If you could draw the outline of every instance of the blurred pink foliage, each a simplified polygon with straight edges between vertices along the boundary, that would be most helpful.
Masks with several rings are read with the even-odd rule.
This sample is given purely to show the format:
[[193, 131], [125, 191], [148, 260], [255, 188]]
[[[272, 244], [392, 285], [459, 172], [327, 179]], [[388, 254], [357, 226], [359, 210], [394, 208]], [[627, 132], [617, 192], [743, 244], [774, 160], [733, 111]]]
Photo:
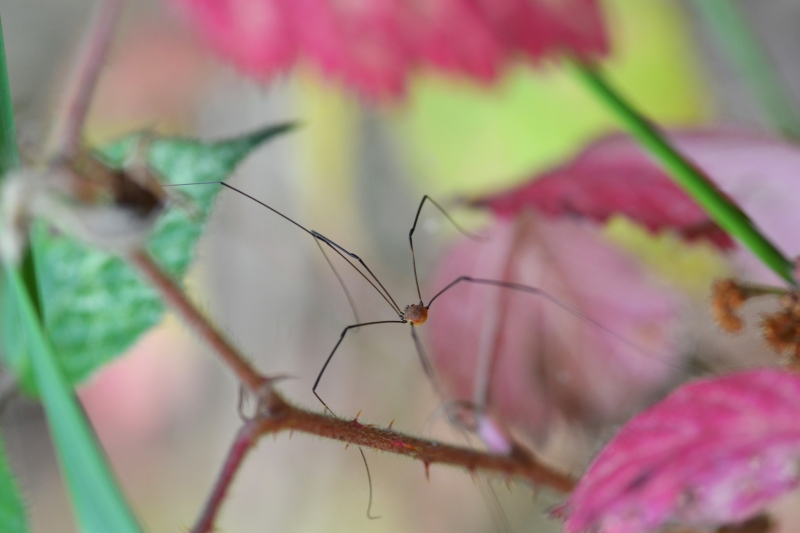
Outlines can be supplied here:
[[795, 372], [760, 369], [696, 382], [681, 387], [661, 402], [628, 422], [592, 463], [569, 499], [556, 513], [566, 518], [565, 531], [571, 533], [590, 531], [598, 533], [647, 533], [671, 522], [692, 527], [704, 527], [741, 522], [759, 513], [773, 500], [798, 485], [798, 461], [800, 454], [800, 378]]
[[[554, 217], [579, 216], [602, 222], [616, 214], [624, 215], [652, 230], [674, 229], [687, 239], [705, 237], [724, 249], [734, 244], [636, 143], [627, 136], [615, 134], [599, 140], [566, 165], [538, 176], [514, 190], [474, 201], [474, 205], [486, 206], [502, 217], [514, 216], [522, 210], [532, 209]], [[723, 192], [733, 199], [766, 235], [789, 257], [800, 255], [800, 233], [792, 230], [800, 225], [800, 213], [796, 208], [796, 199], [800, 193], [800, 146], [763, 135], [739, 131], [710, 130], [705, 131], [669, 133], [669, 137], [678, 150], [701, 168]]]
[[664, 290], [653, 285], [631, 259], [602, 239], [598, 229], [582, 222], [546, 220], [529, 213], [514, 220], [497, 221], [488, 232], [486, 241], [464, 241], [448, 252], [434, 277], [433, 288], [442, 288], [460, 275], [515, 282], [541, 288], [566, 305], [603, 324], [602, 328], [541, 297], [513, 290], [462, 282], [433, 303], [428, 321], [433, 363], [450, 398], [471, 401], [481, 373], [479, 360], [488, 356], [491, 361], [488, 403], [489, 414], [539, 440], [544, 439], [552, 422], [558, 419], [597, 424], [629, 416], [666, 383], [681, 363], [669, 331], [677, 316], [678, 302]]
[[519, 56], [537, 61], [547, 56], [568, 51], [580, 57], [592, 58], [606, 53], [607, 43], [599, 2], [595, 0], [173, 0], [216, 51], [248, 75], [265, 81], [290, 68], [300, 59], [308, 60], [329, 77], [339, 79], [369, 97], [397, 96], [403, 92], [412, 69], [428, 66], [490, 82], [495, 78], [504, 62]]

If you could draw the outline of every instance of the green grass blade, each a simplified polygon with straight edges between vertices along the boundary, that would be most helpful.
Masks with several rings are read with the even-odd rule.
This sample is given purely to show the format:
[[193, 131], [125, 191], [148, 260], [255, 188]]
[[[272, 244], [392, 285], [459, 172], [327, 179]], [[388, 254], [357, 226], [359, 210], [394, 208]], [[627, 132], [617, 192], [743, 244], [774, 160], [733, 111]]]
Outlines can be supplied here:
[[577, 62], [569, 62], [570, 67], [578, 79], [601, 100], [618, 119], [635, 140], [639, 142], [672, 177], [709, 215], [722, 228], [745, 245], [771, 269], [790, 284], [795, 287], [797, 283], [794, 274], [794, 265], [756, 228], [752, 222], [738, 207], [725, 197], [704, 174], [674, 149], [660, 132], [625, 100], [593, 67]]
[[11, 170], [19, 167], [19, 155], [16, 142], [16, 136], [15, 125], [12, 102], [7, 72], [7, 67], [2, 26], [0, 21], [0, 176]]
[[[15, 169], [19, 166], [19, 154], [17, 149], [15, 124], [9, 83], [2, 25], [0, 20], [0, 176], [4, 176], [6, 172]], [[0, 531], [10, 533], [26, 533], [30, 531], [26, 512], [20, 492], [9, 465], [2, 442], [0, 442]]]
[[29, 533], [30, 530], [24, 507], [14, 475], [10, 468], [2, 441], [0, 439], [0, 530], [4, 533]]
[[796, 140], [800, 139], [800, 117], [796, 108], [777, 72], [773, 63], [767, 56], [751, 32], [734, 2], [729, 0], [695, 0], [694, 5], [704, 22], [713, 32], [730, 62], [747, 84], [760, 105], [765, 115], [775, 129], [785, 136]]
[[31, 368], [41, 397], [56, 450], [81, 530], [88, 533], [137, 533], [142, 531], [125, 501], [108, 466], [105, 457], [69, 383], [64, 377], [49, 343], [42, 330], [39, 318], [18, 269], [13, 264], [5, 264], [5, 273], [12, 296], [29, 349]]

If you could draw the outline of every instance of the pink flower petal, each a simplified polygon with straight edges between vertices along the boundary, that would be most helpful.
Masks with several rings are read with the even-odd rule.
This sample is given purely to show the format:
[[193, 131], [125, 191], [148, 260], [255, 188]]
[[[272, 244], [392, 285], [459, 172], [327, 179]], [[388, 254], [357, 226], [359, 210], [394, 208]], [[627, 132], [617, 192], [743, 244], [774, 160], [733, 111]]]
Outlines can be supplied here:
[[675, 300], [649, 283], [633, 262], [603, 241], [594, 229], [575, 222], [542, 220], [530, 216], [496, 223], [485, 242], [465, 241], [448, 253], [438, 268], [432, 287], [440, 289], [460, 275], [510, 281], [541, 288], [615, 332], [616, 336], [540, 297], [516, 291], [465, 283], [456, 286], [433, 303], [428, 319], [433, 363], [452, 399], [471, 401], [481, 374], [478, 361], [488, 354], [492, 362], [488, 388], [490, 413], [506, 424], [522, 429], [535, 438], [543, 438], [551, 422], [559, 418], [597, 423], [631, 414], [648, 394], [670, 377], [678, 364], [676, 350], [667, 332], [678, 311]]
[[248, 74], [260, 79], [267, 79], [284, 70], [301, 57], [309, 60], [330, 77], [342, 80], [367, 96], [374, 97], [402, 94], [411, 71], [419, 67], [431, 66], [449, 71], [466, 74], [483, 81], [493, 80], [503, 62], [518, 56], [536, 60], [568, 50], [581, 57], [596, 57], [608, 51], [598, 0], [171, 0], [188, 14], [189, 19], [216, 50]]
[[800, 378], [796, 373], [777, 370], [762, 369], [694, 382], [675, 391], [664, 400], [628, 422], [592, 463], [569, 499], [556, 513], [566, 517], [565, 531], [569, 533], [588, 531], [599, 533], [648, 533], [667, 523], [677, 523], [692, 527], [707, 527], [743, 521], [761, 512], [767, 504], [799, 484], [798, 461], [800, 454]]

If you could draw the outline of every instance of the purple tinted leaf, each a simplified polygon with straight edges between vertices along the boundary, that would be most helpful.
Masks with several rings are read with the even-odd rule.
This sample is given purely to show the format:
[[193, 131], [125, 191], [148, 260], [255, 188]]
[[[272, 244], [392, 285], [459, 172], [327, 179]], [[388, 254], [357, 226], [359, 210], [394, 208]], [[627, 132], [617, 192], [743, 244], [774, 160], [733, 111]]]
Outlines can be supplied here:
[[792, 372], [769, 369], [760, 369], [691, 383], [675, 391], [664, 400], [628, 422], [592, 463], [569, 499], [555, 514], [566, 518], [565, 531], [571, 533], [590, 531], [600, 533], [643, 533], [655, 530], [668, 522], [691, 526], [714, 526], [742, 521], [757, 514], [776, 498], [798, 485], [798, 460], [800, 452], [800, 376]]

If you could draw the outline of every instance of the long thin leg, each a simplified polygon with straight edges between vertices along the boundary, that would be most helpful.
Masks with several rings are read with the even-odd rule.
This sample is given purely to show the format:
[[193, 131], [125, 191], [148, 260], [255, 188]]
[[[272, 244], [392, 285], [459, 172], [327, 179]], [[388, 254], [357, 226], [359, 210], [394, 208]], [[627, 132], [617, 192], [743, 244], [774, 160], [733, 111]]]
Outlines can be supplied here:
[[427, 306], [429, 308], [437, 298], [458, 284], [464, 282], [516, 290], [539, 296], [577, 317], [589, 323], [637, 351], [662, 363], [678, 370], [684, 370], [678, 365], [674, 365], [667, 362], [667, 358], [661, 355], [635, 343], [576, 308], [565, 303], [542, 289], [517, 283], [464, 276], [460, 276], [448, 284], [431, 298]]
[[315, 239], [315, 242], [338, 281], [344, 292], [351, 308], [353, 312], [355, 322], [360, 322], [360, 320], [355, 303], [344, 281], [339, 274], [335, 267], [317, 239]]
[[332, 248], [339, 251], [356, 260], [362, 265], [382, 290], [381, 295], [385, 295], [384, 299], [390, 300], [390, 304], [399, 315], [402, 315], [400, 308], [396, 302], [391, 296], [387, 289], [382, 284], [377, 277], [360, 257], [353, 253], [348, 251], [333, 241], [318, 232], [312, 230], [311, 232], [314, 237], [324, 241]]
[[[221, 185], [257, 203], [283, 218], [313, 237], [325, 243], [357, 271], [383, 298], [398, 315], [402, 314], [400, 308], [387, 290], [363, 260], [357, 255], [347, 250], [335, 242], [323, 235], [313, 230], [309, 230], [289, 217], [278, 211], [262, 201], [243, 191], [224, 182], [218, 181], [202, 182], [175, 184], [171, 184], [166, 186], [180, 186], [216, 184]], [[357, 260], [369, 274], [369, 276], [363, 272], [353, 263], [348, 259], [345, 255]]]
[[398, 323], [402, 324], [406, 322], [399, 320], [384, 320], [350, 325], [344, 328], [339, 339], [332, 350], [321, 369], [312, 387], [312, 392], [325, 408], [328, 411], [333, 412], [316, 392], [318, 386], [323, 375], [333, 356], [344, 339], [347, 332], [353, 329], [365, 326], [383, 324]]
[[438, 398], [442, 401], [444, 400], [444, 392], [431, 364], [430, 360], [427, 355], [416, 332], [415, 326], [411, 325], [411, 335], [415, 345], [417, 353], [424, 371], [430, 382]]
[[[511, 529], [508, 519], [492, 486], [488, 479], [481, 475], [477, 475], [476, 483], [487, 506], [494, 528], [501, 533], [509, 533]], [[411, 325], [411, 333], [419, 359], [440, 403], [444, 404], [446, 398], [443, 390], [413, 325]], [[452, 430], [466, 442], [469, 447], [473, 445], [469, 434], [450, 412], [446, 412], [448, 422]]]
[[358, 449], [363, 461], [368, 479], [369, 491], [368, 507], [367, 510], [366, 515], [368, 519], [372, 520], [382, 518], [379, 516], [372, 516], [371, 512], [373, 500], [373, 488], [371, 475], [367, 460], [363, 449], [359, 445]]
[[423, 207], [426, 200], [432, 203], [451, 223], [457, 230], [466, 236], [473, 239], [482, 240], [480, 236], [467, 231], [460, 227], [446, 211], [434, 200], [427, 195], [424, 195], [419, 205], [411, 228], [409, 232], [409, 243], [412, 255], [412, 262], [416, 288], [418, 293], [419, 301], [422, 302], [422, 298], [418, 279], [413, 241], [413, 236]]
[[386, 289], [362, 259], [357, 255], [347, 250], [327, 237], [313, 230], [308, 229], [287, 216], [254, 197], [224, 182], [218, 182], [223, 186], [252, 200], [266, 208], [290, 222], [316, 239], [321, 240], [340, 255], [343, 253], [356, 260], [361, 264], [380, 287], [380, 290], [364, 274], [349, 261], [348, 262], [367, 279], [367, 280], [387, 301], [399, 315], [401, 312], [399, 307]]

